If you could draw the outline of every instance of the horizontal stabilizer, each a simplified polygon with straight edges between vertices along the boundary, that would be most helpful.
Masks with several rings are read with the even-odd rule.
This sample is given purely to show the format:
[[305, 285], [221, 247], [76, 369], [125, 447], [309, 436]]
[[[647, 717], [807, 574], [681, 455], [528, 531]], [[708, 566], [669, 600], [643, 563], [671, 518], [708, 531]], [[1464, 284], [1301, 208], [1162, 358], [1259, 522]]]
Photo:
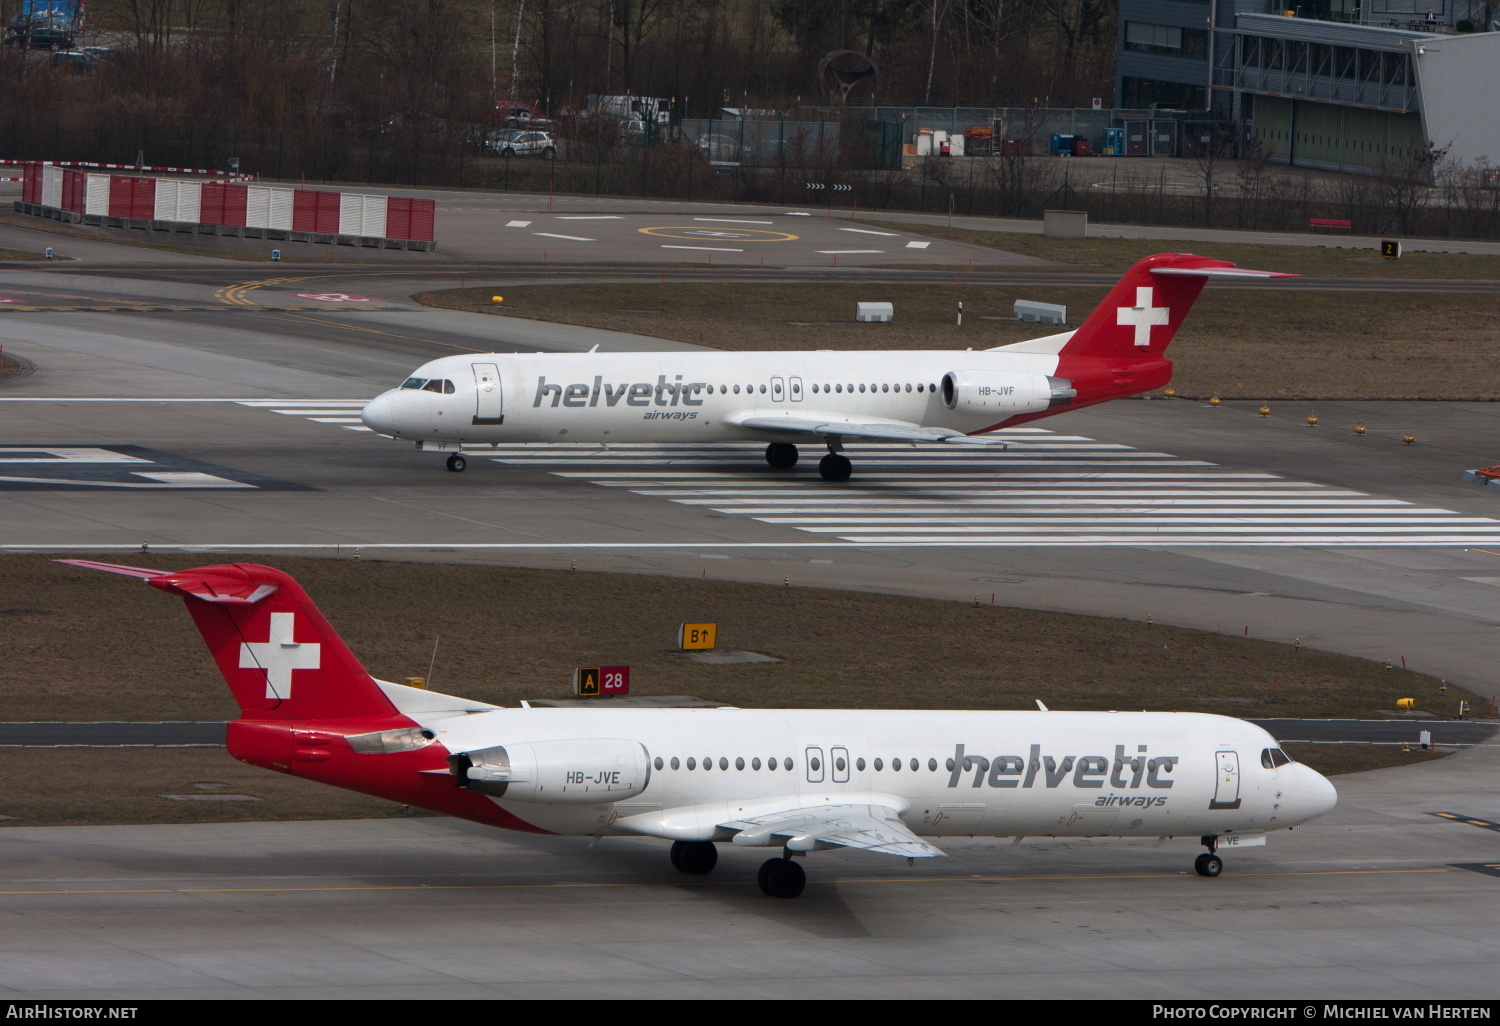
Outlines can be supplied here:
[[114, 564], [88, 560], [55, 560], [59, 563], [147, 579], [165, 575], [171, 572], [167, 571]]
[[278, 589], [275, 584], [253, 580], [236, 566], [226, 566], [194, 569], [180, 572], [156, 570], [84, 560], [59, 560], [56, 562], [141, 578], [163, 590], [215, 603], [253, 604], [275, 593]]
[[1161, 276], [1234, 278], [1268, 279], [1298, 277], [1297, 273], [1275, 272], [1233, 267], [1159, 267], [1152, 268], [1150, 274]]

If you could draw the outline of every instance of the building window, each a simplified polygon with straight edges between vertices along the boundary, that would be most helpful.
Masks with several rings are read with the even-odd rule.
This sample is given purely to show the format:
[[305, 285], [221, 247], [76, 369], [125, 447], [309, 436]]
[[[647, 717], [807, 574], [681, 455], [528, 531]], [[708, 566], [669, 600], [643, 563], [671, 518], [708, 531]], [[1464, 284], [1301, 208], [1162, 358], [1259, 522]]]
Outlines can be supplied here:
[[[1179, 83], [1124, 77], [1122, 81], [1122, 106], [1133, 109], [1146, 109], [1151, 107], [1177, 109], [1196, 109], [1205, 107], [1204, 91], [1202, 87]], [[936, 386], [930, 385], [931, 391], [936, 391]]]
[[1127, 22], [1125, 29], [1125, 48], [1140, 52], [1175, 53], [1182, 49], [1182, 28], [1135, 22]]

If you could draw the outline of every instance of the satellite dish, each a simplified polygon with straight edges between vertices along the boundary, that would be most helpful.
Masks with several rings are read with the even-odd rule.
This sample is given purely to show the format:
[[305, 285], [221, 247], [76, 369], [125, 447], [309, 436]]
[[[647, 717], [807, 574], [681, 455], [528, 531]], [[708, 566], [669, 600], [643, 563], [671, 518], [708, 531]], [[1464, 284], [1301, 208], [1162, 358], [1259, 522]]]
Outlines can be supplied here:
[[872, 97], [878, 88], [879, 72], [873, 61], [867, 56], [851, 50], [837, 50], [823, 55], [818, 64], [818, 76], [820, 87], [830, 100], [841, 106], [845, 104], [851, 91], [866, 81], [870, 81]]

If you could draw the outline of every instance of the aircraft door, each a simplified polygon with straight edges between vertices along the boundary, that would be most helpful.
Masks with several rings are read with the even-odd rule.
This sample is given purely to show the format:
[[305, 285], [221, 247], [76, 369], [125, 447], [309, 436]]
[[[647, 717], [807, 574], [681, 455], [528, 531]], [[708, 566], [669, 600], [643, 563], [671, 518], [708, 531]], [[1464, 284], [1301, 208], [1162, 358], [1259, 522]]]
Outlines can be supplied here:
[[796, 402], [802, 401], [804, 397], [803, 384], [801, 376], [791, 376], [789, 379], [789, 388], [791, 401]]
[[1216, 780], [1214, 797], [1210, 804], [1210, 809], [1238, 809], [1240, 805], [1240, 780], [1238, 752], [1230, 750], [1221, 750], [1216, 753]]
[[476, 405], [472, 423], [476, 425], [497, 425], [504, 423], [503, 406], [503, 395], [498, 367], [495, 363], [473, 363], [472, 368], [475, 377]]
[[806, 747], [805, 751], [806, 779], [808, 783], [822, 783], [824, 779], [823, 752], [820, 747]]
[[785, 385], [782, 377], [771, 377], [771, 394], [773, 401], [780, 402], [785, 401]]
[[832, 781], [839, 783], [849, 782], [850, 777], [850, 761], [847, 749], [843, 747], [834, 747], [830, 749], [831, 773]]

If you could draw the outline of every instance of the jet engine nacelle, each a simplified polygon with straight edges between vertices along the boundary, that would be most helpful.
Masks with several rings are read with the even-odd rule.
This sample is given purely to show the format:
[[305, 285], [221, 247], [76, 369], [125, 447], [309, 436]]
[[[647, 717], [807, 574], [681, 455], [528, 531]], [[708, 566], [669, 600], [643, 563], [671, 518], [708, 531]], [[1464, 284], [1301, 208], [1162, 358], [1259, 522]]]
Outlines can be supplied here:
[[506, 800], [558, 804], [591, 804], [621, 800], [639, 795], [649, 783], [650, 765], [647, 750], [638, 742], [616, 739], [578, 739], [509, 744], [450, 755], [447, 761], [459, 787]]
[[1015, 415], [1038, 412], [1069, 403], [1077, 394], [1070, 380], [1039, 374], [1024, 374], [980, 370], [976, 371], [951, 371], [945, 374], [941, 383], [941, 398], [949, 410], [995, 411]]

